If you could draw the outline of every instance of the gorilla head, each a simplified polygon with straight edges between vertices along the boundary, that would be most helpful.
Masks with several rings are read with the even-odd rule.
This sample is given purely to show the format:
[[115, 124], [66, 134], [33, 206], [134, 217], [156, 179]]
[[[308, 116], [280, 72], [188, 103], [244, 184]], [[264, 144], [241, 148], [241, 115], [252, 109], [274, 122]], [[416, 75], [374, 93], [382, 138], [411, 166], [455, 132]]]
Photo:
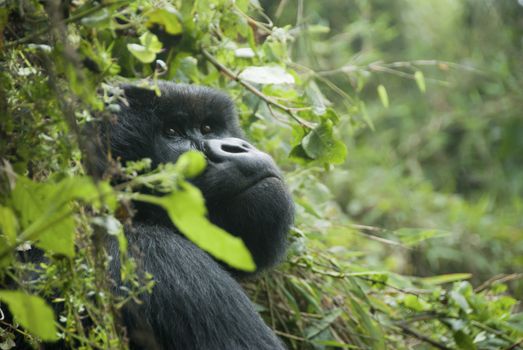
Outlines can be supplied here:
[[[189, 85], [181, 85], [160, 81], [160, 97], [153, 91], [133, 86], [125, 86], [124, 89], [128, 104], [123, 105], [116, 122], [109, 128], [110, 149], [114, 158], [124, 161], [150, 158], [154, 167], [160, 163], [175, 162], [182, 153], [191, 150], [197, 150], [203, 153], [207, 160], [206, 171], [192, 182], [202, 191], [206, 201], [210, 220], [227, 231], [242, 238], [252, 254], [258, 270], [272, 265], [278, 261], [285, 249], [286, 236], [293, 219], [293, 204], [284, 184], [281, 173], [269, 155], [260, 151], [247, 142], [239, 126], [237, 116], [232, 102], [225, 94], [209, 88]], [[139, 207], [138, 219], [161, 221], [155, 213], [158, 209], [152, 211]]]

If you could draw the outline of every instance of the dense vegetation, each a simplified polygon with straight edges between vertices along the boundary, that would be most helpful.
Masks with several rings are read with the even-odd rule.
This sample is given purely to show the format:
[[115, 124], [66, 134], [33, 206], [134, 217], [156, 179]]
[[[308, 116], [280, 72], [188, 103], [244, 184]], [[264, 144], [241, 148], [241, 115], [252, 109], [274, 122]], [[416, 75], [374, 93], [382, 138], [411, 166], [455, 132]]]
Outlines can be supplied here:
[[[122, 254], [122, 278], [130, 286], [125, 297], [111, 295], [104, 241], [107, 234], [118, 237], [122, 251], [127, 249], [121, 226], [133, 220], [129, 204], [138, 185], [161, 186], [173, 193], [156, 202], [167, 209], [190, 210], [203, 206], [198, 196], [179, 198], [179, 184], [202, 169], [201, 159], [193, 153], [175, 164], [149, 173], [147, 161], [122, 165], [115, 175], [129, 180], [112, 187], [109, 178], [94, 178], [87, 170], [94, 157], [86, 124], [108, 119], [118, 106], [118, 82], [162, 79], [220, 87], [235, 99], [245, 131], [258, 147], [269, 152], [283, 168], [296, 203], [297, 217], [286, 262], [274, 272], [244, 285], [262, 315], [291, 349], [523, 349], [523, 316], [521, 312], [523, 251], [523, 111], [522, 8], [517, 1], [463, 0], [280, 1], [218, 0], [1, 1], [0, 6], [0, 286], [0, 349], [13, 349], [21, 338], [35, 344], [60, 339], [80, 349], [126, 348], [127, 338], [118, 318], [121, 305], [151, 290], [155, 276], [138, 276], [134, 261]], [[231, 254], [209, 251], [232, 265], [248, 268], [251, 260], [239, 246]], [[27, 261], [37, 247], [46, 253], [46, 263], [34, 264]], [[188, 226], [198, 229], [207, 220], [201, 215]], [[14, 323], [3, 319], [3, 310], [15, 315]], [[210, 231], [205, 239], [217, 239]]]

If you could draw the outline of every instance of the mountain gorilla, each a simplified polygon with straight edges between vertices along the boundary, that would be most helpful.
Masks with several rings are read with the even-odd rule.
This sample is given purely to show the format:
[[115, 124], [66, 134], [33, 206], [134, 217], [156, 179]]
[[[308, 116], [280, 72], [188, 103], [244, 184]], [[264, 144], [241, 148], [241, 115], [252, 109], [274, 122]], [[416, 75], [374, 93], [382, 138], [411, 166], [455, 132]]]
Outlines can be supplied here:
[[[279, 170], [271, 158], [248, 143], [239, 127], [232, 101], [224, 94], [209, 88], [164, 82], [159, 84], [161, 95], [157, 96], [153, 91], [133, 86], [123, 87], [128, 104], [123, 104], [116, 121], [107, 125], [103, 136], [109, 140], [108, 147], [113, 157], [123, 162], [150, 157], [153, 165], [176, 161], [181, 154], [190, 150], [199, 150], [207, 159], [206, 171], [192, 182], [203, 192], [211, 221], [231, 233], [242, 238], [252, 255], [259, 271], [272, 266], [278, 262], [285, 250], [287, 233], [293, 220], [293, 205]], [[157, 207], [137, 205], [132, 227], [126, 229], [130, 253], [134, 255], [141, 270], [149, 272], [154, 276], [155, 285], [151, 294], [142, 295], [141, 304], [127, 305], [122, 312], [133, 349], [196, 349], [211, 350], [260, 349], [283, 349], [281, 342], [260, 317], [239, 284], [231, 276], [238, 276], [242, 274], [213, 260], [207, 253], [182, 236], [163, 211]], [[112, 272], [117, 281], [119, 273], [117, 244], [110, 244], [109, 251], [113, 258]]]

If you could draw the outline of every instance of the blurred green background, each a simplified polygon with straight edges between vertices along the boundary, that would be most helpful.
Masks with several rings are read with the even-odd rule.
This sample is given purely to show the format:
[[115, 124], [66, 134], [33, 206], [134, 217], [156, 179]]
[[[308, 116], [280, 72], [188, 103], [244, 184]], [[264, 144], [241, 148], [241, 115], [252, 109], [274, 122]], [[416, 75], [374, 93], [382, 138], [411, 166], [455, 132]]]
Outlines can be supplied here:
[[[317, 199], [310, 203], [323, 203], [321, 196], [332, 198], [329, 208], [350, 224], [367, 225], [370, 233], [378, 232], [381, 237], [409, 244], [425, 240], [411, 249], [381, 244], [331, 230], [324, 239], [348, 255], [362, 246], [380, 254], [369, 254], [367, 266], [385, 267], [401, 273], [424, 276], [457, 272], [471, 272], [476, 284], [497, 274], [523, 272], [523, 95], [521, 91], [523, 72], [523, 7], [515, 0], [456, 0], [268, 1], [260, 2], [278, 27], [295, 22], [306, 28], [293, 45], [293, 59], [301, 65], [314, 69], [324, 81], [328, 97], [351, 113], [356, 102], [345, 95], [358, 96], [367, 105], [359, 106], [351, 121], [341, 125], [339, 131], [349, 149], [347, 162], [324, 176], [328, 188], [318, 183]], [[385, 88], [388, 104], [376, 92], [380, 85]], [[322, 216], [317, 218], [318, 228], [329, 213], [324, 204]], [[515, 281], [516, 296], [523, 297], [523, 287]]]

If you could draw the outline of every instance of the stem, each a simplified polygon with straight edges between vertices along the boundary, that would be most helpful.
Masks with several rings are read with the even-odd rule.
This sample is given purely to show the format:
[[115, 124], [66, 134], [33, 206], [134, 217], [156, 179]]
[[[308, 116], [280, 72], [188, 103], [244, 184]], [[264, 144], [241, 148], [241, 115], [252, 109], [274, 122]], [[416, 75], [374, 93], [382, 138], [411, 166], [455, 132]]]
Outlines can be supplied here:
[[404, 325], [398, 325], [398, 326], [402, 331], [404, 334], [412, 336], [424, 342], [429, 344], [438, 349], [443, 350], [452, 350], [452, 349], [416, 331]]
[[264, 94], [254, 86], [244, 80], [240, 79], [237, 75], [228, 68], [222, 64], [213, 56], [206, 50], [202, 49], [201, 51], [204, 56], [220, 71], [225, 75], [231, 79], [237, 82], [243, 86], [252, 93], [266, 102], [266, 103], [286, 112], [289, 116], [297, 122], [303, 127], [309, 129], [313, 129], [315, 126], [315, 124], [302, 119], [298, 117], [295, 113], [299, 109], [285, 106], [281, 104], [274, 99]]

